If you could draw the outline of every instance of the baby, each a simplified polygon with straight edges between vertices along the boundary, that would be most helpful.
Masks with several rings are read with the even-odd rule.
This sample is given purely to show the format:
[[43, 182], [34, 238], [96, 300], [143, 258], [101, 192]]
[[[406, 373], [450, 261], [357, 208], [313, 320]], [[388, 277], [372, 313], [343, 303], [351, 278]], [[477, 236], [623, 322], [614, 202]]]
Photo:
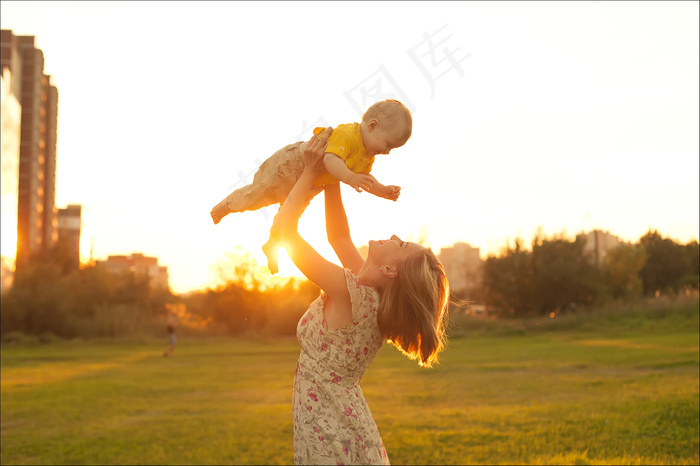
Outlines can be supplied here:
[[[313, 190], [306, 201], [307, 207], [313, 197], [323, 190], [324, 186], [341, 181], [351, 186], [359, 192], [364, 191], [389, 200], [397, 200], [400, 193], [400, 186], [380, 184], [370, 173], [376, 154], [387, 154], [393, 149], [404, 145], [412, 133], [412, 117], [408, 108], [399, 101], [390, 99], [375, 103], [366, 110], [360, 123], [341, 124], [332, 130], [324, 159], [324, 164], [327, 172], [316, 180]], [[252, 183], [231, 193], [211, 210], [211, 217], [216, 225], [229, 213], [255, 210], [277, 203], [282, 204], [303, 171], [304, 165], [301, 156], [308, 142], [298, 142], [282, 148], [262, 163], [255, 175]], [[276, 252], [278, 244], [271, 236], [262, 248], [268, 260], [268, 267], [273, 274], [278, 271]], [[314, 133], [318, 139], [324, 136], [325, 128], [315, 128]]]

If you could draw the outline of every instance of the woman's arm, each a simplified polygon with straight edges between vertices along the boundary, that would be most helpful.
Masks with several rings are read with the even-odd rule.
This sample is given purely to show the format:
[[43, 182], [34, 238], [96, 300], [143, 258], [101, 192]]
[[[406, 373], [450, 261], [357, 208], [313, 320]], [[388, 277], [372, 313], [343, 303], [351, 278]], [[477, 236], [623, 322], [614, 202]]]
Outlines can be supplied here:
[[331, 185], [327, 185], [324, 190], [325, 204], [326, 227], [328, 240], [344, 267], [351, 269], [356, 275], [364, 264], [364, 260], [354, 244], [351, 238], [346, 214], [342, 200], [340, 184], [336, 183]]
[[304, 159], [305, 167], [303, 172], [283, 204], [273, 222], [270, 235], [287, 246], [289, 256], [302, 273], [326, 293], [336, 304], [338, 309], [349, 310], [350, 298], [346, 283], [345, 274], [342, 268], [326, 260], [309, 245], [301, 236], [298, 231], [298, 219], [303, 211], [306, 198], [311, 191], [315, 180], [326, 171], [323, 162], [323, 156], [330, 132], [320, 139], [315, 135], [308, 143], [302, 153]]

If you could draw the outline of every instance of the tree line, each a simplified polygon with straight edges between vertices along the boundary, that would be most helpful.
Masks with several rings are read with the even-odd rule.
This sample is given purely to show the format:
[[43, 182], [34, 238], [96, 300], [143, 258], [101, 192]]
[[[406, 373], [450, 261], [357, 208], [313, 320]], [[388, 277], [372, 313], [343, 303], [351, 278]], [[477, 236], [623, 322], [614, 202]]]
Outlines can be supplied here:
[[[12, 289], [3, 292], [0, 310], [0, 330], [4, 339], [7, 334], [50, 335], [66, 338], [113, 337], [165, 337], [165, 318], [169, 312], [177, 313], [181, 322], [178, 332], [233, 335], [294, 335], [298, 320], [321, 290], [305, 279], [264, 280], [256, 273], [257, 265], [249, 255], [230, 253], [217, 266], [219, 283], [216, 287], [177, 296], [167, 290], [153, 290], [147, 278], [130, 272], [117, 276], [102, 267], [93, 266], [77, 269], [69, 258], [66, 247], [60, 243], [36, 255], [30, 266], [17, 272]], [[626, 300], [698, 288], [700, 273], [698, 241], [680, 244], [651, 230], [635, 244], [623, 244], [609, 251], [600, 263], [585, 248], [585, 240], [581, 237], [571, 240], [558, 236], [547, 238], [538, 233], [527, 250], [519, 239], [498, 254], [489, 256], [481, 265], [481, 280], [470, 289], [454, 291], [455, 299], [484, 305], [498, 316], [521, 317], [554, 314], [617, 299]]]
[[319, 294], [319, 289], [311, 282], [301, 279], [276, 280], [265, 281], [255, 273], [257, 266], [251, 256], [232, 253], [218, 264], [219, 283], [216, 287], [178, 296], [167, 290], [151, 288], [148, 277], [129, 272], [115, 274], [99, 264], [81, 268], [76, 267], [66, 244], [60, 242], [32, 256], [30, 265], [17, 271], [13, 286], [2, 294], [0, 309], [0, 333], [5, 341], [30, 335], [46, 338], [78, 338], [109, 337], [113, 338], [156, 337], [164, 338], [167, 314], [171, 312], [177, 315], [180, 323], [177, 333], [187, 335], [294, 335], [297, 322], [308, 306]]
[[20, 334], [35, 335], [44, 338], [60, 337], [66, 338], [116, 337], [148, 336], [163, 332], [160, 320], [167, 312], [167, 307], [178, 300], [169, 290], [152, 290], [147, 277], [139, 276], [130, 272], [119, 275], [112, 274], [104, 267], [94, 266], [79, 268], [72, 257], [70, 247], [60, 240], [56, 244], [33, 255], [26, 266], [16, 271], [12, 288], [3, 292], [0, 307], [0, 330], [5, 340], [8, 335]]
[[560, 235], [546, 238], [539, 232], [533, 240], [530, 249], [525, 249], [520, 239], [508, 246], [498, 255], [491, 255], [482, 263], [480, 283], [466, 291], [464, 298], [484, 305], [498, 315], [525, 316], [554, 314], [615, 299], [634, 299], [644, 296], [677, 293], [683, 290], [697, 289], [700, 278], [699, 251], [697, 241], [681, 244], [662, 236], [655, 230], [650, 230], [635, 244], [622, 244], [608, 252], [600, 263], [593, 253], [585, 249], [585, 238], [581, 235], [571, 241]]
[[320, 289], [310, 281], [300, 278], [278, 279], [264, 279], [257, 274], [257, 263], [248, 253], [230, 252], [216, 266], [218, 285], [213, 288], [188, 294], [182, 297], [182, 301], [187, 310], [189, 317], [201, 322], [209, 322], [209, 330], [218, 334], [241, 335], [291, 336], [295, 335], [297, 323], [312, 301], [319, 296]]

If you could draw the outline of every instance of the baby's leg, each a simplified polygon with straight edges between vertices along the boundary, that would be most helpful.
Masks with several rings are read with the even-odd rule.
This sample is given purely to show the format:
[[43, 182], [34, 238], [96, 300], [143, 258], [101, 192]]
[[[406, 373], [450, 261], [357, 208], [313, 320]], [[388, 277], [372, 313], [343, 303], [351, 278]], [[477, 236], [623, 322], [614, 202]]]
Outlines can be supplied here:
[[280, 243], [274, 239], [271, 235], [268, 240], [262, 247], [262, 249], [268, 260], [268, 267], [273, 275], [278, 272], [278, 259], [276, 251]]
[[218, 224], [224, 216], [225, 216], [230, 212], [226, 204], [226, 198], [220, 202], [211, 210], [210, 214], [214, 222], [214, 224]]
[[[278, 272], [278, 259], [276, 251], [281, 244], [275, 237], [275, 235], [271, 229], [270, 236], [267, 242], [263, 245], [262, 249], [268, 260], [268, 267], [273, 275]], [[303, 207], [302, 213], [309, 205], [312, 199], [323, 190], [323, 188], [314, 186], [311, 193], [307, 198]], [[281, 204], [284, 204], [285, 198], [281, 200]], [[279, 210], [275, 217], [279, 214]]]
[[297, 144], [289, 145], [278, 151], [262, 163], [254, 176], [251, 184], [240, 188], [231, 193], [211, 210], [211, 217], [216, 225], [223, 217], [232, 212], [254, 211], [270, 205], [281, 203], [291, 189], [303, 170], [303, 164], [298, 152]]
[[[281, 243], [278, 238], [279, 232], [276, 230], [273, 218], [273, 225], [270, 230], [269, 237], [266, 243], [261, 247], [268, 260], [268, 268], [272, 274], [278, 273], [278, 257], [276, 251]], [[281, 203], [282, 205], [287, 198], [282, 198]], [[279, 209], [275, 216], [275, 220], [280, 212]]]
[[251, 184], [238, 189], [233, 192], [212, 208], [210, 214], [215, 224], [219, 223], [223, 217], [233, 212], [253, 211], [279, 202], [276, 192], [261, 182], [261, 178], [256, 176]]

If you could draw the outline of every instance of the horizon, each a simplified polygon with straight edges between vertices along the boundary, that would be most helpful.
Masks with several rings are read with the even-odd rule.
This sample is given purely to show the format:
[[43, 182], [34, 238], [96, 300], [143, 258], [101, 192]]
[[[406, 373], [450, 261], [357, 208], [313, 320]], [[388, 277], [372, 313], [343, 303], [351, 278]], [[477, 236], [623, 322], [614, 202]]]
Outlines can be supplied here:
[[[239, 248], [224, 252], [220, 262], [225, 262], [232, 256], [236, 259], [236, 263], [247, 263], [255, 266], [252, 278], [267, 287], [274, 287], [291, 279], [297, 279], [308, 280], [298, 269], [288, 256], [283, 244], [278, 250], [280, 273], [272, 275], [264, 264], [265, 256], [262, 263], [251, 252]], [[692, 239], [686, 242], [681, 242], [654, 228], [650, 229], [634, 241], [625, 241], [613, 232], [603, 229], [596, 229], [569, 234], [563, 231], [540, 236], [540, 238], [546, 240], [563, 239], [567, 241], [575, 241], [579, 235], [588, 235], [597, 231], [614, 237], [622, 244], [634, 245], [640, 243], [641, 238], [651, 233], [657, 233], [665, 239], [669, 239], [680, 245], [698, 243], [698, 239]], [[520, 242], [523, 251], [532, 251], [532, 243], [537, 235], [536, 231], [526, 242], [521, 236], [507, 239], [501, 249], [483, 254], [481, 248], [473, 246], [467, 242], [459, 240], [450, 245], [441, 247], [433, 251], [439, 257], [443, 250], [453, 248], [459, 244], [464, 244], [479, 251], [479, 261], [483, 262], [490, 257], [501, 257], [506, 248], [513, 248], [516, 240]], [[237, 279], [245, 278], [228, 274], [229, 276], [213, 278], [212, 282], [200, 288], [183, 290], [173, 294], [186, 295], [211, 290]], [[141, 254], [152, 257], [139, 251], [135, 251], [124, 254], [111, 254], [97, 261], [106, 260], [112, 256], [127, 256]], [[365, 258], [367, 244], [355, 245]], [[332, 258], [326, 257], [329, 261], [342, 265], [334, 255]], [[211, 264], [211, 268], [216, 268], [219, 264]], [[82, 263], [83, 266], [89, 266], [89, 263]]]

